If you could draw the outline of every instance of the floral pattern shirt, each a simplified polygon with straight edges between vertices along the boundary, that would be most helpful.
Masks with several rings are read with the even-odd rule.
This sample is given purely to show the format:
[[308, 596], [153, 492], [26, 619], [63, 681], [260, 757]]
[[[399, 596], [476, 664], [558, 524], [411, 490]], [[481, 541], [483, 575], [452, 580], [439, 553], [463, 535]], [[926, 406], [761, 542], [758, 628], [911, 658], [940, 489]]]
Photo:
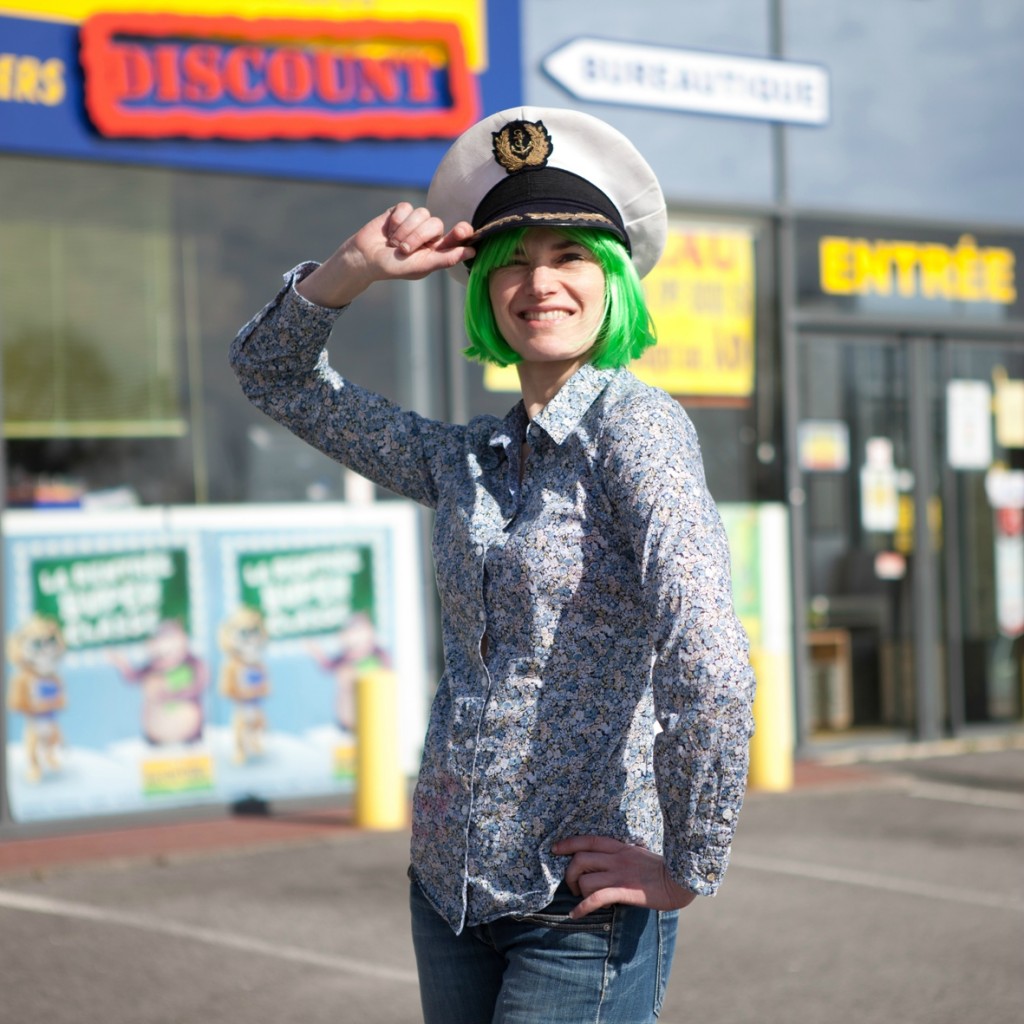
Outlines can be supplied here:
[[462, 426], [428, 420], [340, 377], [328, 364], [325, 345], [339, 312], [309, 304], [292, 287], [315, 263], [293, 269], [280, 293], [240, 331], [232, 346], [232, 364], [250, 401], [309, 443], [379, 484], [436, 510], [433, 549], [441, 605], [445, 669], [433, 700], [413, 809], [412, 872], [429, 899], [455, 931], [505, 915], [535, 912], [548, 905], [569, 861], [550, 852], [556, 839], [596, 833], [663, 853], [673, 879], [699, 894], [713, 894], [723, 877], [744, 792], [754, 684], [746, 636], [733, 610], [727, 541], [716, 507], [706, 487], [698, 441], [691, 422], [678, 402], [627, 372], [583, 366], [531, 422], [520, 401], [503, 420], [481, 416]]

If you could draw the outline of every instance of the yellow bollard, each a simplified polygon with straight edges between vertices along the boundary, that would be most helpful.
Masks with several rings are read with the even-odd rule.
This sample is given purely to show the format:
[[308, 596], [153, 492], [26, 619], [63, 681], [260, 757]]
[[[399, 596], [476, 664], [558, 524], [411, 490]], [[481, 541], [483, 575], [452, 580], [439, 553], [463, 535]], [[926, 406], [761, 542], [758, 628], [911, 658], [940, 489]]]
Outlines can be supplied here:
[[794, 779], [794, 735], [791, 676], [788, 656], [783, 653], [752, 649], [751, 660], [757, 682], [757, 689], [754, 704], [755, 733], [750, 742], [750, 764], [748, 781], [750, 788], [763, 791], [784, 792], [792, 788]]
[[398, 720], [397, 681], [393, 672], [383, 669], [374, 669], [360, 675], [356, 682], [356, 769], [355, 822], [358, 827], [379, 830], [397, 830], [405, 828], [408, 820], [407, 809], [406, 780], [402, 771], [398, 740]]

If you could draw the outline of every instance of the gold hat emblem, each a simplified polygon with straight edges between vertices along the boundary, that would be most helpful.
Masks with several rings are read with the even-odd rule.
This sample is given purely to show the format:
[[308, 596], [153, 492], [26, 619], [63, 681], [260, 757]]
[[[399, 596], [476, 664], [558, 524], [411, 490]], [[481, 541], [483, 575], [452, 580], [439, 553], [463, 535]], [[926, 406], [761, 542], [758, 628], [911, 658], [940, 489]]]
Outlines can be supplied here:
[[553, 148], [553, 144], [551, 138], [542, 122], [513, 121], [507, 124], [498, 132], [492, 133], [494, 159], [511, 174], [527, 168], [536, 168], [545, 166]]

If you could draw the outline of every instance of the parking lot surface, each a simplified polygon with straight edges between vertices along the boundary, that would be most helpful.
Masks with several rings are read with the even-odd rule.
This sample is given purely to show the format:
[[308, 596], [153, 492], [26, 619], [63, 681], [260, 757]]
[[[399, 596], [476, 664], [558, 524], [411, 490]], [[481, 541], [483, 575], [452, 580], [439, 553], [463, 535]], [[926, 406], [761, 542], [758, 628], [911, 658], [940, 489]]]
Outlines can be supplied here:
[[[731, 869], [718, 897], [694, 903], [681, 917], [680, 945], [662, 1020], [666, 1024], [974, 1024], [1020, 1024], [1024, 1006], [1024, 749], [843, 766], [803, 766], [792, 792], [750, 795], [741, 818]], [[416, 1024], [420, 1019], [406, 904], [407, 833], [354, 830], [341, 810], [127, 828], [83, 835], [0, 842], [0, 961], [4, 980], [0, 1020], [66, 1024], [356, 1024]]]

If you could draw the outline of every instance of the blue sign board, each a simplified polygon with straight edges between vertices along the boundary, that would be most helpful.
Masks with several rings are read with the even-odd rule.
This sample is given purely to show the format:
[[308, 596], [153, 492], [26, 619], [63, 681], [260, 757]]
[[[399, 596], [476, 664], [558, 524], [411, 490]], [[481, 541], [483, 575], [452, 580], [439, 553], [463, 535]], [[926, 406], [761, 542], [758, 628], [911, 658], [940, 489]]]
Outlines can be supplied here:
[[[386, 109], [379, 103], [341, 110], [340, 131], [324, 130], [323, 90], [339, 99], [348, 87], [344, 76], [361, 71], [354, 62], [335, 55], [325, 64], [323, 34], [372, 23], [338, 21], [313, 23], [320, 65], [304, 54], [300, 41], [287, 41], [278, 48], [259, 38], [261, 23], [238, 19], [188, 18], [201, 34], [204, 22], [215, 28], [230, 21], [252, 36], [228, 45], [209, 38], [147, 37], [146, 17], [158, 22], [160, 15], [97, 15], [81, 24], [0, 14], [0, 151], [47, 156], [301, 179], [425, 187], [453, 137], [479, 116], [521, 103], [519, 3], [506, 0], [486, 0], [486, 68], [465, 71], [453, 87], [433, 65], [383, 60], [362, 90], [371, 101], [389, 89], [388, 74], [413, 97], [433, 92], [448, 109], [418, 111], [400, 96]], [[259, 137], [259, 130], [203, 130], [202, 119], [210, 114], [186, 109], [190, 93], [197, 102], [221, 89], [215, 76], [234, 88], [235, 127], [248, 116], [250, 125], [276, 125], [273, 137]], [[439, 49], [428, 21], [395, 22], [421, 50]], [[352, 52], [353, 43], [337, 41], [333, 54]], [[178, 60], [178, 78], [158, 77]], [[222, 117], [232, 96], [220, 95], [217, 105]], [[185, 114], [168, 113], [168, 95]], [[458, 108], [464, 119], [460, 126], [450, 115]], [[189, 118], [199, 131], [180, 127]], [[312, 97], [303, 107], [303, 90]], [[299, 20], [278, 25], [303, 25]]]

